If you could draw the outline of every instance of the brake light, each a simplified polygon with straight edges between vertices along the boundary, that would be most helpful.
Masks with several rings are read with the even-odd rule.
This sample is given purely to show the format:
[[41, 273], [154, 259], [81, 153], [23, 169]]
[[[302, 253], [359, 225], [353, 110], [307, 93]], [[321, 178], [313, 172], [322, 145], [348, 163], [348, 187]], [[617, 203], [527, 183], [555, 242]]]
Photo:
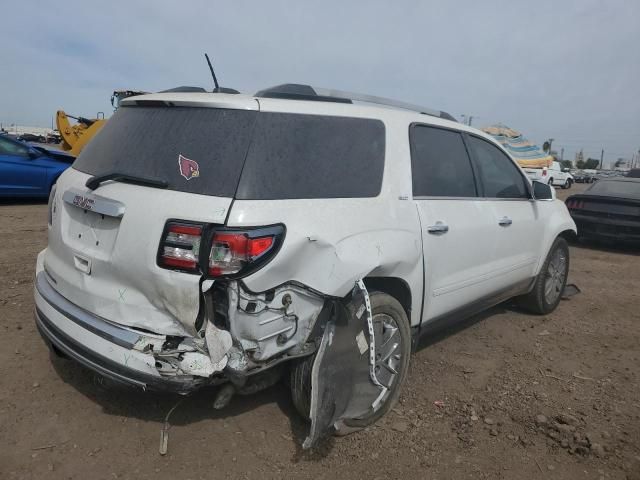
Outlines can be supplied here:
[[542, 172], [542, 176], [545, 177], [547, 174], [547, 168], [543, 168]]
[[584, 208], [584, 201], [580, 200], [570, 199], [566, 202], [567, 207], [570, 209], [580, 209]]
[[253, 227], [241, 230], [210, 224], [198, 224], [179, 220], [167, 222], [158, 251], [157, 262], [159, 267], [218, 278], [223, 277], [238, 278], [248, 275], [266, 264], [278, 251], [284, 238], [285, 229], [283, 225], [276, 225], [265, 227]]
[[161, 244], [159, 255], [159, 262], [160, 266], [190, 271], [198, 271], [198, 260], [203, 229], [201, 225], [197, 225], [169, 222], [166, 227], [164, 237]]
[[246, 232], [230, 233], [217, 232], [213, 235], [211, 250], [209, 258], [209, 275], [216, 277], [237, 274], [247, 265], [267, 253], [274, 245], [274, 236], [272, 235], [254, 238], [250, 238]]

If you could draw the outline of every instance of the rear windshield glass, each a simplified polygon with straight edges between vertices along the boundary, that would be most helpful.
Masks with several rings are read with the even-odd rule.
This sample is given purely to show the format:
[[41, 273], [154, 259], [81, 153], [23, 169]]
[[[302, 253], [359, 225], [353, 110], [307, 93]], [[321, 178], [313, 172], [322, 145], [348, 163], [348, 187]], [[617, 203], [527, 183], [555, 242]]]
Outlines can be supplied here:
[[106, 123], [97, 136], [88, 143], [74, 163], [73, 168], [92, 175], [102, 175], [112, 172], [165, 181], [169, 183], [169, 189], [192, 193], [229, 197], [234, 195], [247, 151], [257, 112], [252, 111], [181, 107], [139, 107], [121, 107]]
[[380, 193], [384, 164], [385, 136], [384, 124], [379, 120], [339, 117], [186, 107], [147, 107], [138, 106], [120, 108], [86, 147], [73, 165], [75, 169], [93, 175], [117, 173], [169, 182], [169, 189], [193, 193], [245, 199], [343, 198], [376, 196]]
[[599, 180], [588, 189], [586, 193], [590, 193], [611, 196], [616, 196], [624, 198], [629, 198], [640, 199], [640, 181], [628, 181], [622, 180], [618, 181], [614, 180]]

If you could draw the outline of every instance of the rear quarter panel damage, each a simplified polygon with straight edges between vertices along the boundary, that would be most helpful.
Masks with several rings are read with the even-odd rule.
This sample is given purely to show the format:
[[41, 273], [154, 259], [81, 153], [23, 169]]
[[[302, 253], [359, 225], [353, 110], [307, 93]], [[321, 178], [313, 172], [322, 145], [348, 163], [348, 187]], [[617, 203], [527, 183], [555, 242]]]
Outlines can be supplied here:
[[410, 202], [402, 200], [386, 200], [379, 198], [361, 199], [283, 200], [277, 202], [235, 201], [227, 224], [236, 227], [254, 226], [280, 222], [287, 226], [287, 233], [280, 251], [271, 262], [262, 269], [243, 280], [251, 291], [262, 292], [292, 281], [305, 285], [325, 295], [342, 298], [348, 294], [357, 280], [367, 277], [396, 277], [406, 281], [412, 291], [412, 326], [419, 323], [422, 281], [422, 247], [417, 213]]

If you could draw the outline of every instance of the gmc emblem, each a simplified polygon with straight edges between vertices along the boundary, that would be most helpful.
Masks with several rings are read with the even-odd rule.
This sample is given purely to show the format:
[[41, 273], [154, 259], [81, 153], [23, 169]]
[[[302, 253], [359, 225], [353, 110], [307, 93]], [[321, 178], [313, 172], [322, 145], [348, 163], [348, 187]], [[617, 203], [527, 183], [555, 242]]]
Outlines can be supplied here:
[[88, 210], [92, 210], [93, 206], [94, 206], [95, 200], [91, 198], [85, 197], [81, 195], [75, 195], [73, 199], [73, 204], [83, 209]]

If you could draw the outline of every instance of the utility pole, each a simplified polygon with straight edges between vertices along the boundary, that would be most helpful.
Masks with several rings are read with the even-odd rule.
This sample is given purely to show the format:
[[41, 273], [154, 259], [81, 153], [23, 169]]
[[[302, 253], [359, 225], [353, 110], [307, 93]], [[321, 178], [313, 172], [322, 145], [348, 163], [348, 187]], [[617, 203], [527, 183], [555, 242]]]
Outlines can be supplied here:
[[471, 126], [474, 116], [472, 115], [461, 114], [462, 122], [465, 125]]
[[602, 171], [603, 167], [603, 163], [604, 149], [601, 150], [600, 164], [600, 168]]
[[560, 160], [561, 162], [563, 161], [564, 151], [564, 147], [562, 147], [561, 150], [560, 156]]

